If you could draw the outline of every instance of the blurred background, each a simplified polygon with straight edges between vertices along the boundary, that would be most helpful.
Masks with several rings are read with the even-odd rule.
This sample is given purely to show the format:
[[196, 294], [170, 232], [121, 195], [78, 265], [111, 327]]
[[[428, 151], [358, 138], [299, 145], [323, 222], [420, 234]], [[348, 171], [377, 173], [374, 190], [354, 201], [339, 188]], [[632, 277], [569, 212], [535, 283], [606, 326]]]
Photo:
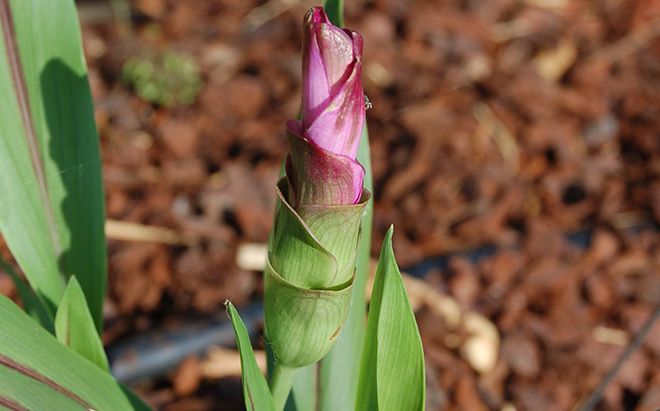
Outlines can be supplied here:
[[[428, 410], [572, 410], [588, 398], [619, 359], [618, 370], [599, 396], [596, 409], [654, 411], [660, 407], [660, 320], [656, 322], [660, 290], [660, 0], [345, 0], [347, 24], [365, 37], [363, 84], [373, 107], [367, 112], [375, 183], [374, 257], [389, 224], [395, 224], [395, 249], [419, 323], [427, 360]], [[319, 2], [299, 0], [90, 0], [77, 1], [101, 140], [108, 223], [110, 277], [104, 338], [117, 372], [155, 408], [165, 410], [242, 410], [238, 359], [226, 332], [223, 301], [230, 297], [256, 331], [262, 285], [260, 268], [275, 206], [274, 185], [287, 149], [283, 122], [296, 116], [300, 102], [302, 16]], [[150, 368], [140, 361], [159, 350], [159, 340], [180, 353]], [[10, 280], [0, 272], [0, 293], [16, 295]], [[638, 334], [639, 350], [621, 356]]]

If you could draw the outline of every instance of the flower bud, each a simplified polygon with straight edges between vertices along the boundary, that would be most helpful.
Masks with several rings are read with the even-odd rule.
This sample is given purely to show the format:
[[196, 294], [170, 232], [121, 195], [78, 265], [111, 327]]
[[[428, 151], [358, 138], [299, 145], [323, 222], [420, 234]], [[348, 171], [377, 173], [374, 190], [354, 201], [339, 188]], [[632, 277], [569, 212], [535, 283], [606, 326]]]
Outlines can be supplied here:
[[278, 184], [278, 205], [265, 275], [265, 329], [276, 361], [288, 367], [302, 367], [320, 360], [332, 347], [346, 318], [350, 302], [363, 211], [371, 194], [363, 188], [364, 168], [355, 160], [364, 122], [364, 96], [360, 77], [361, 69], [362, 39], [358, 33], [336, 27], [330, 23], [322, 8], [314, 8], [306, 15], [304, 24], [302, 120], [291, 120], [286, 123], [291, 150], [286, 163], [286, 176]]
[[320, 6], [307, 12], [304, 23], [302, 109], [302, 120], [291, 120], [286, 124], [291, 144], [291, 154], [287, 163], [287, 174], [292, 185], [295, 204], [355, 204], [361, 197], [365, 169], [355, 160], [364, 122], [365, 106], [361, 77], [362, 38], [358, 32], [334, 26]]

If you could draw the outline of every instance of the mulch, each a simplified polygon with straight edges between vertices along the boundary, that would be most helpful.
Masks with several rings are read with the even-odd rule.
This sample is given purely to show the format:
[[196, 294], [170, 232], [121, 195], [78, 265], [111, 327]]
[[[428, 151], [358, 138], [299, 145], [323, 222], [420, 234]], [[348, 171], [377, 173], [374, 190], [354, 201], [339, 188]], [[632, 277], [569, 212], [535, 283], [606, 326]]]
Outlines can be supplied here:
[[[427, 357], [429, 410], [569, 410], [588, 397], [660, 301], [660, 4], [657, 0], [610, 1], [526, 0], [460, 1], [364, 0], [346, 2], [347, 25], [361, 32], [365, 42], [363, 75], [365, 91], [374, 106], [367, 113], [372, 149], [375, 203], [373, 254], [377, 255], [385, 230], [394, 222], [396, 259], [404, 268], [441, 255], [493, 243], [499, 251], [477, 261], [457, 256], [443, 269], [432, 269], [425, 280], [458, 301], [462, 308], [478, 312], [495, 324], [500, 336], [498, 361], [490, 370], [478, 372], [460, 355], [461, 335], [449, 334], [444, 321], [424, 305], [416, 313]], [[101, 139], [107, 212], [110, 219], [169, 228], [183, 236], [179, 243], [110, 241], [106, 344], [152, 328], [169, 318], [218, 312], [227, 297], [239, 306], [261, 294], [261, 274], [238, 268], [235, 251], [243, 243], [265, 243], [272, 224], [275, 182], [287, 149], [283, 122], [296, 116], [300, 100], [301, 18], [310, 2], [202, 0], [138, 0], [131, 2], [131, 21], [83, 17], [83, 34]], [[204, 85], [192, 107], [157, 107], [142, 100], [120, 79], [124, 60], [173, 49], [197, 62]], [[140, 393], [162, 410], [225, 410], [240, 402], [240, 379], [200, 379], [197, 361], [189, 358], [173, 375], [140, 385]], [[654, 411], [660, 407], [660, 324], [656, 324], [640, 349], [629, 358], [606, 389], [597, 409]], [[593, 230], [586, 249], [567, 241], [565, 234], [584, 229]], [[82, 2], [81, 9], [104, 9], [94, 2]], [[5, 293], [12, 293], [11, 284], [0, 282]]]

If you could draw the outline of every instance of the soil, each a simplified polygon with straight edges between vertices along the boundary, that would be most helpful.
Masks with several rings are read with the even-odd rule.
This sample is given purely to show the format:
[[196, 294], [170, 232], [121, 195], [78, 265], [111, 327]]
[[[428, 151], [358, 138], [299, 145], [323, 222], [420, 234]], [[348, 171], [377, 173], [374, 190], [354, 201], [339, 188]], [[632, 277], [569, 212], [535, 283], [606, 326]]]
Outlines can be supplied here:
[[[457, 301], [463, 310], [479, 313], [498, 328], [497, 362], [478, 372], [461, 352], [465, 335], [449, 334], [447, 322], [425, 303], [416, 312], [427, 358], [429, 410], [571, 410], [591, 393], [660, 301], [660, 2], [656, 0], [619, 1], [463, 0], [347, 0], [346, 23], [364, 36], [363, 87], [374, 107], [367, 112], [372, 151], [375, 203], [373, 254], [377, 254], [386, 228], [395, 223], [395, 255], [404, 269], [433, 257], [489, 244], [498, 246], [495, 253], [476, 261], [460, 256], [451, 257], [446, 268], [430, 270], [425, 280]], [[109, 241], [110, 271], [105, 340], [107, 345], [176, 317], [219, 312], [226, 297], [239, 306], [261, 295], [261, 275], [238, 267], [235, 253], [242, 243], [265, 243], [271, 228], [275, 181], [287, 149], [283, 123], [297, 114], [300, 99], [301, 21], [310, 1], [200, 0], [138, 0], [130, 2], [130, 14], [114, 20], [103, 2], [80, 2], [84, 41], [101, 140], [108, 219], [168, 228], [175, 234], [171, 241]], [[188, 56], [199, 66], [203, 86], [192, 106], [163, 107], [143, 101], [122, 79], [122, 65], [129, 57], [140, 57], [169, 50]], [[161, 410], [210, 410], [241, 409], [240, 380], [235, 377], [205, 378], [199, 359], [189, 358], [168, 376], [138, 385], [139, 394]], [[660, 325], [659, 321], [607, 387], [597, 409], [653, 411], [660, 408]], [[569, 242], [565, 235], [585, 228], [593, 234], [586, 249]], [[13, 287], [0, 276], [0, 290], [11, 295]]]

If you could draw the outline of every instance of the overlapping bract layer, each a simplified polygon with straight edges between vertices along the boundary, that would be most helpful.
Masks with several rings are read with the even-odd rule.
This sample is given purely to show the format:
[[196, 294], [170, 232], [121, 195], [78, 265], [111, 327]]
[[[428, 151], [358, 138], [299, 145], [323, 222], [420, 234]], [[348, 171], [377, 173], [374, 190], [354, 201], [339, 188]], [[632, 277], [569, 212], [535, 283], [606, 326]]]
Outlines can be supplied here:
[[265, 297], [266, 331], [277, 360], [290, 367], [299, 367], [318, 361], [330, 350], [347, 315], [354, 273], [362, 212], [371, 195], [365, 190], [357, 204], [330, 206], [302, 206], [294, 210], [287, 199], [289, 192], [285, 179], [278, 184], [279, 203], [265, 278]]

